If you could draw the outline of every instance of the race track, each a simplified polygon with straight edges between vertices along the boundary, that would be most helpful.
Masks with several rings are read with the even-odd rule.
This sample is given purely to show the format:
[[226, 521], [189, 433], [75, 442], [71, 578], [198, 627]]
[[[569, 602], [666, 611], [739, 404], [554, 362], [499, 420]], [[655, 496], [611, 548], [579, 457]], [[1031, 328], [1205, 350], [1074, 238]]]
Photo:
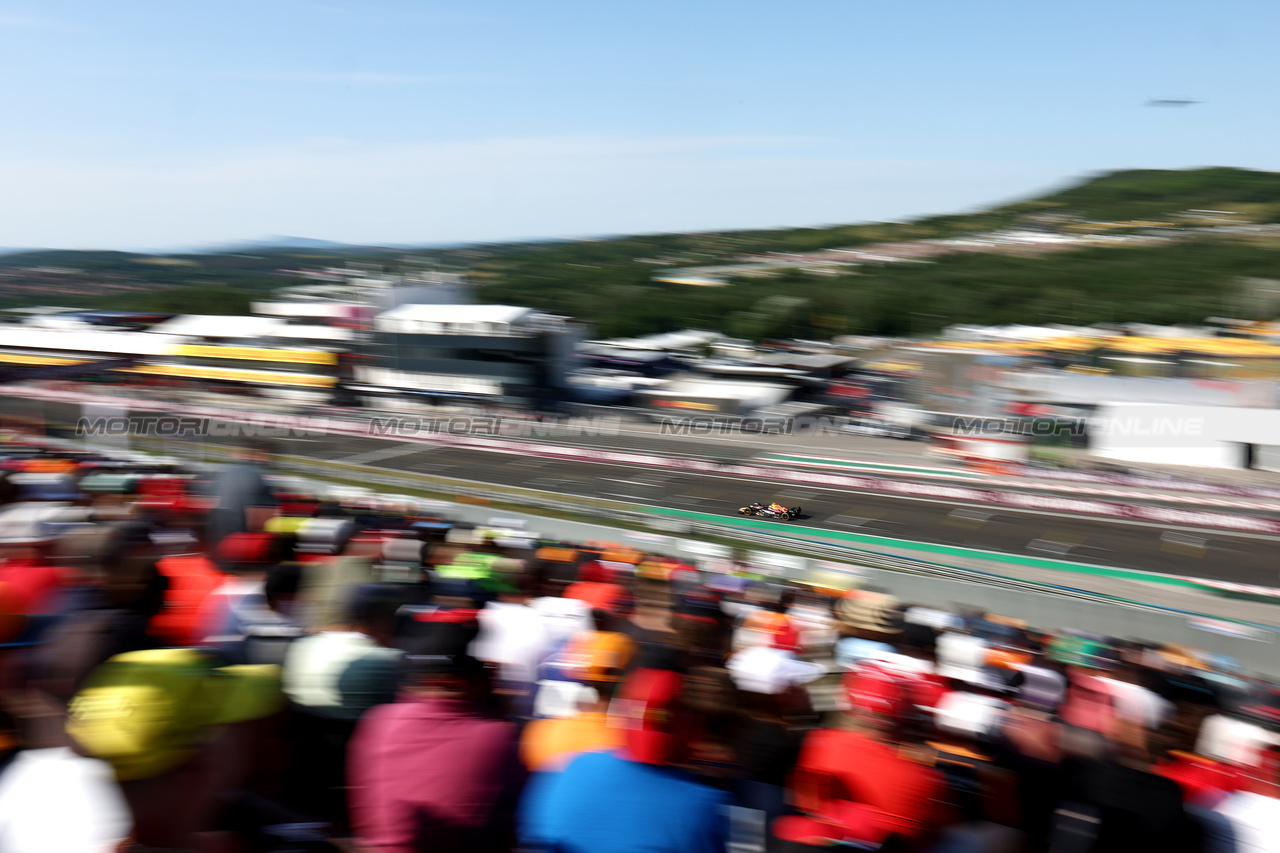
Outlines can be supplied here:
[[[734, 476], [540, 458], [462, 448], [424, 445], [392, 438], [333, 436], [274, 439], [282, 454], [368, 465], [394, 472], [411, 472], [717, 514], [735, 515], [738, 507], [755, 500], [804, 507], [800, 525], [932, 543], [1263, 586], [1280, 586], [1280, 536], [1182, 527], [1146, 522], [954, 503], [946, 500], [852, 492], [848, 489], [765, 482]], [[666, 454], [707, 452], [707, 445], [668, 437], [641, 442], [660, 442]], [[715, 456], [745, 458], [763, 449], [755, 442], [716, 444]], [[632, 435], [569, 441], [642, 450]], [[77, 405], [49, 402], [44, 413], [75, 421]], [[207, 437], [197, 440], [224, 445], [230, 440]], [[784, 438], [773, 449], [786, 450]]]
[[730, 476], [655, 470], [629, 466], [533, 458], [461, 448], [433, 447], [384, 439], [326, 437], [285, 441], [281, 450], [293, 455], [370, 465], [396, 472], [413, 472], [577, 495], [733, 515], [738, 507], [755, 500], [801, 506], [805, 514], [798, 524], [873, 535], [1158, 572], [1268, 586], [1280, 585], [1280, 537], [1182, 528], [1148, 523], [976, 506], [939, 500], [859, 493], [841, 489], [761, 482]]

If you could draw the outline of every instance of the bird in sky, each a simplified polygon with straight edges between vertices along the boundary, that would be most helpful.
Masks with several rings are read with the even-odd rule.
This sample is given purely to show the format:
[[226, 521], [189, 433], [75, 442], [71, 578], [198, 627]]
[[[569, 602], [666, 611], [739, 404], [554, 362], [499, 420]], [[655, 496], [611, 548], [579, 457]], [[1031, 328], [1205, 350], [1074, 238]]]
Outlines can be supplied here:
[[1181, 107], [1193, 105], [1200, 103], [1199, 101], [1188, 99], [1152, 99], [1147, 102], [1146, 106], [1163, 107]]

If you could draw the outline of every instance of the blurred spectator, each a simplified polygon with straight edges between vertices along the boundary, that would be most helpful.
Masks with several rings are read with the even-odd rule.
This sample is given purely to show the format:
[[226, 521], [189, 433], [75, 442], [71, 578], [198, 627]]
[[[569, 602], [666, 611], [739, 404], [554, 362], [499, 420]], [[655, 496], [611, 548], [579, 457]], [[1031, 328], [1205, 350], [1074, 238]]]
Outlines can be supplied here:
[[540, 615], [545, 636], [550, 647], [554, 648], [575, 634], [592, 629], [591, 606], [586, 602], [550, 594], [549, 582], [542, 581], [542, 594], [528, 603]]
[[1242, 767], [1260, 767], [1266, 751], [1280, 745], [1280, 734], [1249, 717], [1239, 710], [1225, 710], [1203, 718], [1195, 751], [1206, 757], [1230, 763]]
[[108, 659], [124, 653], [154, 648], [164, 644], [149, 628], [149, 622], [160, 612], [168, 582], [157, 566], [147, 524], [130, 522], [86, 527], [64, 535], [55, 547], [60, 561], [71, 564], [86, 582], [75, 609], [64, 613], [50, 629], [34, 656], [33, 684], [64, 703], [70, 700], [89, 673]]
[[344, 792], [348, 747], [356, 722], [372, 707], [394, 701], [402, 672], [402, 652], [392, 646], [397, 611], [404, 602], [404, 594], [392, 585], [364, 584], [348, 587], [347, 616], [340, 622], [325, 626], [320, 632], [291, 642], [285, 655], [283, 687], [297, 713], [291, 727], [296, 750], [291, 775], [292, 804], [340, 828], [347, 825], [347, 802]]
[[615, 688], [635, 651], [631, 640], [621, 633], [592, 631], [580, 634], [570, 642], [564, 653], [567, 666], [575, 668], [581, 680], [576, 686], [576, 713], [561, 718], [536, 720], [527, 726], [522, 735], [521, 754], [526, 766], [533, 771], [560, 770], [578, 752], [614, 749], [622, 745], [622, 730], [610, 724], [606, 713]]
[[582, 564], [578, 570], [578, 580], [566, 588], [563, 594], [565, 598], [583, 601], [593, 610], [612, 611], [618, 601], [626, 596], [626, 588], [612, 580], [612, 572], [598, 561], [593, 560]]
[[226, 582], [228, 577], [216, 564], [202, 552], [166, 556], [157, 562], [157, 568], [167, 581], [163, 608], [152, 621], [152, 631], [169, 645], [194, 645], [202, 639], [201, 609], [207, 597]]
[[400, 675], [401, 651], [392, 647], [396, 611], [404, 602], [404, 596], [394, 585], [363, 584], [350, 589], [347, 618], [293, 643], [287, 653], [284, 666], [284, 688], [291, 701], [303, 711], [322, 718], [353, 721], [374, 705], [393, 701]]
[[374, 581], [373, 565], [382, 548], [381, 541], [373, 537], [356, 535], [356, 527], [349, 518], [310, 518], [297, 531], [297, 558], [306, 566], [296, 598], [293, 618], [305, 630], [314, 632], [326, 625], [344, 621], [350, 587]]
[[781, 613], [761, 608], [754, 608], [740, 612], [741, 616], [732, 635], [731, 647], [735, 650], [758, 646], [772, 646], [776, 636], [785, 632], [795, 635], [798, 647], [799, 641], [799, 633], [792, 625], [788, 617]]
[[302, 579], [303, 567], [296, 563], [281, 563], [268, 570], [262, 589], [263, 602], [272, 616], [268, 618], [266, 613], [259, 610], [261, 621], [247, 621], [244, 642], [245, 649], [244, 658], [247, 663], [274, 663], [283, 664], [290, 644], [303, 635], [301, 627], [294, 621], [295, 603]]
[[891, 674], [871, 666], [846, 674], [844, 686], [847, 709], [841, 728], [818, 729], [805, 738], [795, 777], [795, 803], [808, 817], [784, 817], [775, 822], [774, 835], [781, 840], [801, 845], [816, 846], [845, 839], [876, 847], [895, 836], [912, 845], [924, 844], [948, 819], [941, 806], [945, 799], [943, 777], [921, 759], [920, 753], [894, 745], [909, 712], [910, 698]]
[[790, 622], [799, 633], [800, 640], [799, 649], [828, 649], [836, 642], [837, 636], [836, 620], [832, 616], [831, 609], [826, 598], [811, 590], [803, 588], [797, 591], [791, 604], [784, 612]]
[[812, 707], [802, 684], [810, 679], [810, 673], [793, 669], [789, 662], [781, 666], [770, 663], [758, 669], [739, 658], [754, 651], [745, 650], [735, 655], [739, 665], [730, 660], [730, 669], [739, 688], [742, 714], [734, 739], [735, 758], [741, 769], [741, 778], [736, 788], [738, 802], [744, 807], [762, 813], [766, 827], [775, 819], [791, 811], [787, 798], [787, 786], [799, 757], [806, 726], [811, 721]]
[[[685, 666], [703, 665], [722, 668], [728, 654], [732, 636], [729, 623], [719, 605], [719, 598], [711, 593], [695, 592], [680, 596], [672, 621], [677, 645], [681, 650]], [[798, 636], [791, 634], [791, 643], [798, 643]]]
[[61, 594], [66, 584], [76, 578], [77, 573], [66, 566], [60, 566], [52, 559], [58, 538], [74, 520], [67, 510], [54, 504], [22, 503], [10, 505], [0, 512], [0, 581], [8, 586], [22, 613], [34, 616], [57, 613], [62, 607]]
[[215, 545], [231, 533], [250, 532], [249, 510], [257, 508], [275, 507], [278, 503], [266, 478], [270, 468], [272, 449], [268, 443], [254, 440], [247, 442], [234, 451], [235, 464], [222, 471], [215, 484], [213, 493], [218, 505], [209, 513], [210, 541]]
[[287, 555], [281, 538], [268, 533], [232, 533], [219, 543], [219, 562], [227, 572], [223, 584], [211, 592], [201, 604], [197, 621], [203, 645], [216, 648], [232, 663], [282, 663], [288, 642], [301, 636], [301, 629], [276, 608], [267, 593], [267, 580], [274, 575], [274, 589], [291, 599], [295, 596], [300, 578], [300, 568], [285, 569], [279, 561]]
[[1059, 810], [1094, 815], [1092, 850], [1098, 853], [1116, 853], [1142, 848], [1170, 851], [1193, 851], [1199, 849], [1200, 834], [1184, 812], [1181, 791], [1176, 783], [1152, 771], [1148, 732], [1139, 722], [1118, 721], [1110, 734], [1110, 752], [1083, 763], [1078, 776], [1078, 794], [1084, 809], [1074, 810], [1068, 803]]
[[861, 661], [897, 652], [893, 645], [905, 626], [903, 610], [897, 599], [885, 593], [868, 589], [851, 590], [836, 606], [837, 629], [842, 638], [835, 643], [835, 659], [842, 668], [849, 669]]
[[1228, 794], [1213, 807], [1214, 812], [1226, 819], [1238, 853], [1275, 853], [1280, 850], [1280, 781], [1275, 772], [1280, 765], [1280, 751], [1271, 749], [1259, 766], [1248, 767], [1243, 773], [1237, 790]]
[[11, 473], [7, 472], [0, 475], [0, 507], [17, 501], [21, 490], [19, 486], [13, 481]]
[[250, 774], [257, 754], [251, 722], [277, 713], [283, 706], [278, 667], [223, 666], [211, 655], [194, 649], [157, 649], [116, 656], [93, 673], [72, 702], [66, 730], [86, 753], [111, 763], [132, 813], [136, 843], [157, 848], [205, 850], [217, 849], [216, 825], [223, 793], [240, 789]]
[[478, 615], [480, 629], [473, 652], [479, 659], [498, 665], [498, 688], [509, 695], [521, 717], [531, 717], [538, 673], [538, 664], [550, 653], [551, 641], [545, 629], [545, 617], [530, 605], [530, 588], [532, 580], [524, 571], [524, 564], [518, 560], [501, 559], [494, 562], [492, 579], [497, 597], [488, 602]]
[[1056, 713], [1066, 696], [1067, 681], [1062, 666], [1048, 659], [1042, 652], [1028, 662], [1018, 666], [1016, 671], [1010, 678], [1009, 684], [1016, 690], [1019, 702], [1024, 706], [1046, 713]]
[[[636, 643], [639, 658], [646, 658], [648, 650], [673, 646], [676, 640], [672, 622], [671, 591], [665, 573], [660, 577], [651, 577], [639, 573], [635, 580], [635, 606], [621, 627]], [[641, 570], [645, 568], [642, 563]]]
[[114, 851], [129, 837], [133, 824], [128, 805], [122, 795], [110, 764], [96, 759], [77, 755], [70, 748], [24, 749], [16, 721], [5, 710], [0, 710], [0, 842], [7, 853], [67, 853], [71, 851]]
[[1106, 675], [1100, 678], [1111, 691], [1118, 716], [1122, 719], [1139, 724], [1151, 731], [1161, 728], [1171, 716], [1174, 710], [1171, 703], [1141, 684], [1142, 673], [1138, 666], [1131, 662], [1120, 662]]
[[726, 845], [728, 795], [673, 767], [688, 759], [697, 720], [681, 703], [682, 678], [675, 672], [643, 669], [632, 672], [610, 711], [625, 732], [625, 746], [617, 752], [591, 752], [580, 754], [563, 772], [544, 774], [533, 782], [522, 803], [521, 849], [533, 851], [592, 851], [596, 853], [626, 853], [655, 850], [677, 853], [721, 853]]
[[939, 635], [936, 642], [937, 672], [942, 677], [972, 684], [982, 684], [988, 682], [987, 661], [991, 646], [988, 639], [972, 631], [969, 624], [943, 632]]
[[734, 654], [727, 662], [727, 667], [739, 689], [747, 692], [769, 695], [776, 695], [788, 692], [816, 680], [825, 674], [825, 670], [821, 665], [800, 660], [795, 653], [797, 640], [790, 641], [786, 635], [774, 635], [772, 645], [750, 646]]
[[478, 631], [473, 610], [422, 613], [422, 634], [411, 643], [409, 683], [398, 702], [373, 709], [362, 719], [350, 744], [349, 769], [352, 823], [359, 842], [385, 853], [411, 853], [424, 849], [449, 853], [496, 853], [512, 849], [515, 799], [522, 777], [516, 754], [515, 727], [491, 715], [490, 681], [482, 663], [467, 652]]
[[[730, 598], [726, 604], [726, 613], [735, 620], [735, 625], [740, 627], [752, 613], [764, 611], [779, 612], [780, 608], [781, 587], [777, 584], [769, 584], [759, 581], [747, 581], [743, 579], [739, 594]], [[735, 636], [734, 648], [748, 643], [740, 643]]]

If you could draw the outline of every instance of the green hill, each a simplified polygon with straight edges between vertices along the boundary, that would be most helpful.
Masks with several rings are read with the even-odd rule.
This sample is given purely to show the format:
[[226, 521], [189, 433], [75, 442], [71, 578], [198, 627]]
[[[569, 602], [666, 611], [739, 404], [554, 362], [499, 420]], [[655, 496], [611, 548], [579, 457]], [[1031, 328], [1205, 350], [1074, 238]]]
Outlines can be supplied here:
[[[745, 253], [810, 251], [889, 242], [950, 238], [1025, 225], [1080, 233], [1082, 221], [1133, 225], [1134, 220], [1197, 224], [1179, 216], [1191, 210], [1232, 211], [1234, 219], [1262, 223], [1280, 222], [1280, 174], [1228, 168], [1175, 171], [1142, 170], [1109, 173], [1039, 197], [971, 213], [924, 218], [913, 222], [632, 237], [589, 242], [490, 247], [474, 250], [466, 260], [482, 283], [485, 301], [528, 304], [592, 321], [602, 336], [642, 334], [690, 323], [744, 336], [927, 333], [954, 322], [995, 323], [1193, 322], [1217, 314], [1239, 313], [1241, 277], [1280, 278], [1280, 236], [1187, 231], [1183, 241], [1153, 246], [1084, 249], [1041, 256], [951, 255], [922, 264], [865, 265], [846, 274], [818, 276], [792, 270], [764, 279], [735, 279], [726, 287], [706, 288], [656, 283], [651, 278], [656, 266], [694, 266], [728, 262]], [[805, 310], [767, 311], [763, 301], [777, 294], [805, 300]]]
[[[1183, 215], [1191, 211], [1230, 211], [1233, 222], [1280, 223], [1280, 174], [1231, 168], [1170, 171], [1144, 170], [1111, 172], [1041, 196], [968, 213], [929, 217], [904, 223], [627, 236], [606, 239], [485, 245], [416, 253], [469, 269], [483, 302], [522, 304], [575, 317], [592, 324], [600, 336], [634, 335], [693, 325], [753, 338], [784, 335], [923, 334], [954, 322], [1187, 322], [1218, 314], [1241, 314], [1241, 277], [1280, 278], [1280, 234], [1185, 230], [1180, 240], [1162, 245], [1081, 249], [1040, 256], [984, 254], [943, 256], [926, 263], [868, 264], [830, 276], [788, 270], [766, 278], [739, 278], [722, 287], [707, 288], [654, 282], [657, 268], [734, 263], [743, 254], [809, 251], [964, 236], [1012, 227], [1057, 229], [1076, 234], [1092, 229], [1134, 231], [1152, 222], [1205, 226]], [[275, 273], [280, 268], [338, 265], [347, 260], [394, 264], [404, 251], [335, 248], [155, 257], [108, 252], [36, 252], [0, 257], [0, 306], [42, 303], [123, 309], [242, 313], [251, 299], [291, 281]], [[61, 267], [75, 271], [31, 272], [42, 267]]]
[[1232, 168], [1206, 168], [1190, 170], [1132, 170], [1105, 174], [1068, 189], [1013, 207], [1070, 211], [1086, 219], [1098, 221], [1122, 221], [1140, 219], [1159, 219], [1188, 210], [1222, 210], [1235, 212], [1255, 222], [1266, 223], [1280, 222], [1280, 174]]

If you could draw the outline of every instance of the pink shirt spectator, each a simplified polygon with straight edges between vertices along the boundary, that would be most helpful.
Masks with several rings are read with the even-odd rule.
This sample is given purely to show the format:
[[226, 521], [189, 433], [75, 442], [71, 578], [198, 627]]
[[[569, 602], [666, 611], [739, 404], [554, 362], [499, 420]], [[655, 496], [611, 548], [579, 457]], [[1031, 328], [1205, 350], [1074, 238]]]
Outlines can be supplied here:
[[371, 709], [362, 719], [349, 746], [348, 782], [352, 826], [359, 841], [381, 853], [417, 853], [428, 840], [432, 851], [494, 851], [511, 849], [515, 799], [523, 772], [518, 762], [515, 729], [511, 724], [483, 715], [475, 705], [461, 700], [414, 696]]

